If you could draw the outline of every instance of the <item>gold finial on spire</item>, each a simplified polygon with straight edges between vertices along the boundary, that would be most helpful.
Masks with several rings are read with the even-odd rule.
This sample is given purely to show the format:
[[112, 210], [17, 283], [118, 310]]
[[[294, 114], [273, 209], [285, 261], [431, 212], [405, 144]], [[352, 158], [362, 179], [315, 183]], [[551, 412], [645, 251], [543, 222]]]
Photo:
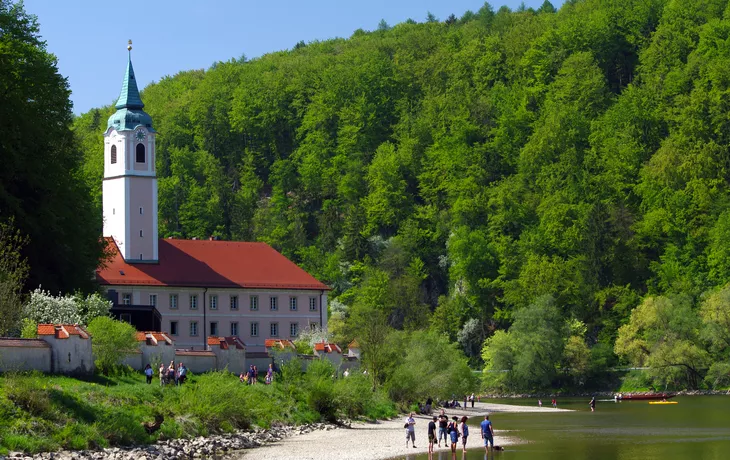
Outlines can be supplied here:
[[128, 43], [127, 50], [130, 51], [132, 50], [132, 40], [130, 39], [129, 38]]

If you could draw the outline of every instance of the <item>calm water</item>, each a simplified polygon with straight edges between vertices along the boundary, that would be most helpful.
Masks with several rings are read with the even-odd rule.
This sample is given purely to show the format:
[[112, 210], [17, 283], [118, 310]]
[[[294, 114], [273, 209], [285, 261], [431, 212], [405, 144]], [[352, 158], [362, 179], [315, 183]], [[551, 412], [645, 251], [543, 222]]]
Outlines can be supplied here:
[[[650, 405], [645, 401], [615, 403], [598, 400], [596, 412], [591, 413], [588, 404], [589, 399], [558, 400], [559, 408], [576, 409], [576, 412], [553, 413], [493, 414], [490, 418], [497, 430], [510, 430], [509, 436], [521, 439], [525, 443], [507, 447], [504, 452], [490, 453], [489, 459], [503, 460], [636, 460], [657, 459], [730, 460], [730, 396], [696, 396], [672, 398], [680, 404], [672, 405]], [[478, 427], [472, 427], [468, 445], [472, 447], [464, 456], [460, 450], [456, 454], [456, 460], [476, 460], [485, 458]], [[433, 460], [451, 460], [451, 452], [441, 448], [434, 453]], [[494, 401], [496, 403], [531, 405], [537, 402], [526, 400]], [[426, 460], [428, 455], [400, 455], [397, 459]], [[425, 440], [426, 434], [417, 432], [420, 441]], [[477, 426], [478, 420], [470, 420], [470, 425]], [[500, 436], [496, 435], [495, 443], [500, 445]]]

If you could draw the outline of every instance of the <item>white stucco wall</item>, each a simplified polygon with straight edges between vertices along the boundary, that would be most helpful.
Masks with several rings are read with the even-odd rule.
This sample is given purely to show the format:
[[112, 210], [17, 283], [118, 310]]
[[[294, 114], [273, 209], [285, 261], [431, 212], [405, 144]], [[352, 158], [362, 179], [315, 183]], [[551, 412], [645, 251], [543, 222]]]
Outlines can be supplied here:
[[26, 342], [28, 347], [10, 346], [6, 346], [5, 341], [0, 338], [0, 372], [25, 371], [37, 371], [51, 373], [51, 349], [48, 347], [39, 347], [36, 339], [12, 339], [12, 342]]
[[84, 339], [77, 335], [73, 335], [64, 339], [58, 339], [53, 336], [47, 335], [40, 338], [50, 344], [53, 351], [52, 356], [52, 372], [64, 374], [90, 374], [94, 372], [94, 367], [91, 343], [91, 339]]

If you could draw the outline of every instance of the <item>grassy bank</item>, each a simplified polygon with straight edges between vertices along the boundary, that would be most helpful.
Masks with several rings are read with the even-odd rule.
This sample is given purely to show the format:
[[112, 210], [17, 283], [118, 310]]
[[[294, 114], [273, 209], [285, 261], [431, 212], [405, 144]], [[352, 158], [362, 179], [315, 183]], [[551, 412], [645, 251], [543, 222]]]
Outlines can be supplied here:
[[[100, 377], [87, 381], [66, 377], [37, 374], [10, 374], [0, 377], [0, 454], [18, 450], [30, 453], [63, 449], [88, 449], [108, 446], [152, 443], [159, 439], [197, 436], [243, 429], [253, 426], [267, 427], [274, 423], [297, 424], [348, 417], [382, 418], [395, 415], [395, 407], [384, 394], [372, 391], [368, 380], [361, 376], [352, 376], [345, 379], [332, 379], [333, 369], [328, 363], [315, 363], [304, 373], [289, 365], [273, 385], [243, 385], [235, 375], [221, 372], [194, 376], [183, 386], [161, 388], [156, 380], [150, 385], [144, 384], [144, 377], [136, 374], [106, 378]], [[141, 423], [151, 421], [160, 413], [165, 419], [160, 430], [152, 435], [148, 435]]]

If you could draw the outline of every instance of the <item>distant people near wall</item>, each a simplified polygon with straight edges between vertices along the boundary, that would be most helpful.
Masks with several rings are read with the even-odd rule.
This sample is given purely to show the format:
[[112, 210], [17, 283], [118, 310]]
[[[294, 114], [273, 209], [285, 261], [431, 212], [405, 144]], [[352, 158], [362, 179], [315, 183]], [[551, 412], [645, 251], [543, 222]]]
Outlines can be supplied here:
[[163, 363], [161, 363], [159, 369], [159, 373], [160, 385], [161, 387], [165, 385], [166, 377], [166, 368]]
[[267, 373], [266, 376], [266, 384], [269, 385], [273, 383], [273, 373], [274, 375], [273, 365], [271, 362], [268, 367]]
[[253, 366], [254, 372], [254, 384], [258, 383], [258, 370], [256, 365]]
[[174, 365], [174, 361], [171, 361], [167, 369], [167, 383], [170, 384], [176, 384], [176, 370]]
[[247, 378], [248, 376], [247, 382], [250, 386], [251, 385], [254, 383], [254, 366], [252, 365], [251, 364], [247, 373]]
[[239, 376], [239, 380], [241, 383], [248, 384], [248, 372], [246, 371], [242, 371]]
[[151, 384], [154, 372], [150, 364], [148, 363], [145, 368], [144, 371], [146, 378], [146, 382], [147, 384]]
[[182, 385], [185, 381], [187, 377], [187, 374], [188, 370], [185, 366], [183, 362], [180, 362], [178, 367], [177, 374], [178, 378], [177, 379], [177, 383], [178, 385]]

